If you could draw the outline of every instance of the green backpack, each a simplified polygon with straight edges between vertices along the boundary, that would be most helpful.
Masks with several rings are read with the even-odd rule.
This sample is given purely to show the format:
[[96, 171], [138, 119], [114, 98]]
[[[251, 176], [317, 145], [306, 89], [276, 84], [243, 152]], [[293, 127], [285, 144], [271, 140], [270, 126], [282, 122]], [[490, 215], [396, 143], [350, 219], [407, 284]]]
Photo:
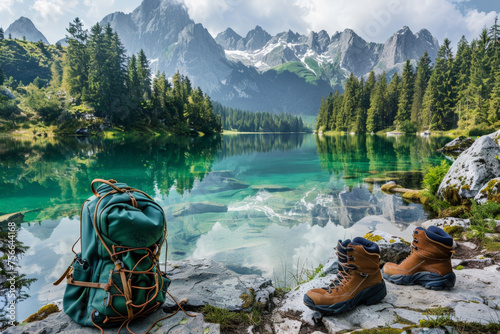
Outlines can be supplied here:
[[[91, 189], [94, 195], [84, 202], [81, 210], [80, 225], [81, 253], [76, 254], [75, 258], [61, 278], [53, 284], [57, 285], [66, 277], [67, 284], [63, 300], [63, 306], [65, 313], [78, 323], [87, 326], [105, 327], [128, 324], [132, 319], [145, 317], [157, 310], [164, 303], [170, 280], [160, 271], [159, 262], [161, 248], [166, 239], [166, 221], [162, 208], [146, 193], [113, 180], [94, 179], [91, 185]], [[96, 190], [93, 183], [103, 183]]]

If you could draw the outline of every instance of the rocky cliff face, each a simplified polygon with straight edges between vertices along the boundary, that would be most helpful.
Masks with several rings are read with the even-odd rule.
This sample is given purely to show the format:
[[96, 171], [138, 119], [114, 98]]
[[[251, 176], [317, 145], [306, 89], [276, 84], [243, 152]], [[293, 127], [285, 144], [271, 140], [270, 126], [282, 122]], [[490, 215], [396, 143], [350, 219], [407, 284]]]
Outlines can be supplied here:
[[10, 35], [14, 38], [19, 39], [23, 39], [24, 36], [27, 41], [36, 42], [41, 41], [46, 44], [50, 44], [45, 37], [35, 26], [30, 19], [25, 17], [21, 17], [12, 23], [7, 29], [4, 34], [6, 38]]
[[139, 7], [129, 14], [119, 12], [108, 15], [100, 23], [104, 25], [109, 23], [114, 30], [117, 31], [129, 54], [130, 53], [135, 53], [143, 49], [149, 58], [158, 58], [166, 48], [177, 41], [179, 35], [184, 29], [187, 26], [194, 23], [190, 18], [184, 5], [175, 1], [169, 0], [144, 0]]
[[419, 59], [424, 53], [427, 50], [431, 59], [436, 58], [439, 47], [438, 41], [432, 36], [428, 30], [424, 29], [421, 30], [414, 35], [406, 25], [385, 42], [379, 63], [387, 68], [391, 68], [395, 66], [399, 63], [403, 63], [408, 59]]

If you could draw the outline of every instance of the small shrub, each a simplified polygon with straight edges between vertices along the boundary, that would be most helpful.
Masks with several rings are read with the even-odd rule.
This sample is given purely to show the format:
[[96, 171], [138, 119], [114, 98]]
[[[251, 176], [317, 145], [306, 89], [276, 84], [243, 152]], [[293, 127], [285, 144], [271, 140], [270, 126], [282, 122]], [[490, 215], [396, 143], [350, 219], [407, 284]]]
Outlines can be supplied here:
[[406, 133], [416, 133], [417, 131], [417, 127], [414, 123], [409, 120], [405, 120], [400, 126], [400, 131]]
[[435, 166], [430, 168], [427, 173], [424, 177], [422, 184], [431, 194], [435, 194], [438, 190], [439, 186], [444, 178], [450, 167], [450, 164], [446, 160], [442, 160], [440, 165]]
[[496, 131], [496, 129], [495, 127], [490, 125], [487, 123], [481, 123], [481, 124], [474, 126], [470, 127], [468, 133], [469, 136], [481, 136], [489, 134]]

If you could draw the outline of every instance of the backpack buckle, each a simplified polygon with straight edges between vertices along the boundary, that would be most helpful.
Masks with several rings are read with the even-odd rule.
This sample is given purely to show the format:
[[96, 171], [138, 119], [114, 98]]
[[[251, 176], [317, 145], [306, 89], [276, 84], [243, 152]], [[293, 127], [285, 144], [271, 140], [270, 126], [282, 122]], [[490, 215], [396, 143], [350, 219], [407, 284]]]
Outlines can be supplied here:
[[124, 263], [120, 260], [117, 260], [113, 263], [115, 264], [115, 268], [114, 268], [113, 272], [117, 272], [121, 269], [125, 267]]

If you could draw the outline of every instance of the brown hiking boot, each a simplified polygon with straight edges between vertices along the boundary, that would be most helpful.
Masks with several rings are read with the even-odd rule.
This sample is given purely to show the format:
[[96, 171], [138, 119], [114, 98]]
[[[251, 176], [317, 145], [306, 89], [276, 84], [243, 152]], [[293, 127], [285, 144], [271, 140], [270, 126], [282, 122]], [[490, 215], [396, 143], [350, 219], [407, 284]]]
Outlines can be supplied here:
[[387, 293], [384, 281], [379, 268], [380, 251], [378, 245], [364, 238], [356, 237], [353, 241], [348, 244], [346, 249], [347, 253], [347, 263], [343, 265], [344, 271], [337, 285], [327, 290], [323, 289], [313, 289], [308, 291], [304, 298], [305, 305], [312, 309], [325, 314], [334, 314], [351, 310], [359, 304], [363, 303], [367, 305], [375, 304], [385, 297]]
[[453, 287], [455, 284], [456, 277], [452, 269], [451, 262], [453, 239], [442, 229], [431, 225], [427, 230], [420, 227], [416, 228], [413, 233], [414, 238], [411, 247], [411, 253], [402, 263], [398, 265], [394, 263], [386, 263], [383, 269], [383, 274], [384, 278], [393, 283], [397, 284], [408, 285], [419, 284], [428, 289], [439, 290]]

